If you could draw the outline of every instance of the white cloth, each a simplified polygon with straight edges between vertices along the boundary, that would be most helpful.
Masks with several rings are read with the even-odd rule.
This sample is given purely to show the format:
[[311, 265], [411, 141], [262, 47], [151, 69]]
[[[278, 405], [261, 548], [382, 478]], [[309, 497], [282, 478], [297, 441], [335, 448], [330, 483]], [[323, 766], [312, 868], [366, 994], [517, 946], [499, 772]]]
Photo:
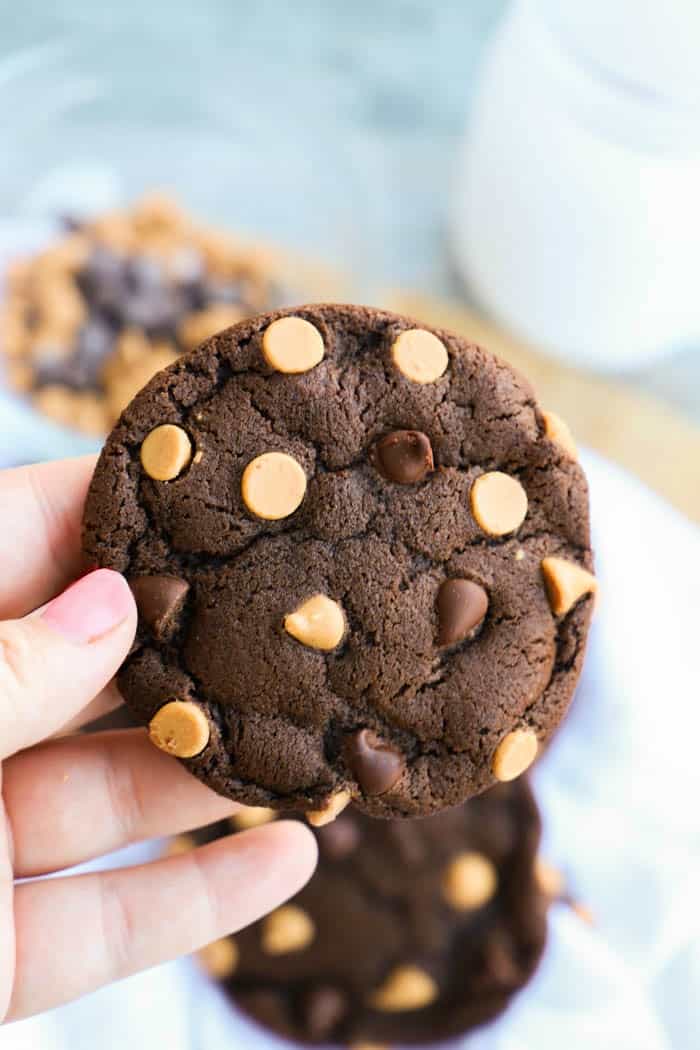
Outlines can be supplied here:
[[[584, 457], [591, 484], [595, 543], [601, 594], [582, 683], [568, 720], [534, 778], [545, 824], [543, 855], [567, 872], [575, 895], [591, 909], [597, 923], [591, 928], [562, 905], [551, 909], [549, 945], [537, 977], [498, 1022], [455, 1045], [472, 1050], [692, 1050], [700, 1046], [700, 911], [696, 903], [700, 879], [700, 762], [700, 695], [697, 665], [700, 581], [700, 532], [636, 481], [598, 458]], [[151, 1050], [269, 1050], [287, 1046], [239, 1017], [187, 959], [141, 974], [49, 1014], [7, 1027], [0, 1032], [0, 1050]], [[120, 854], [120, 861], [142, 858], [143, 847]]]

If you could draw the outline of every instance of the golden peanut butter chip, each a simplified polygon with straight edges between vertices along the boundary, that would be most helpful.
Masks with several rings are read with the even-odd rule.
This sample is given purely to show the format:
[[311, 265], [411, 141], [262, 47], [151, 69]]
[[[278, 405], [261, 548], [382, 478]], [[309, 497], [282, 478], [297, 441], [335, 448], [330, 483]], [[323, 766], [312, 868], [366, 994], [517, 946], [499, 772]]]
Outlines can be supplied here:
[[498, 883], [497, 871], [491, 860], [477, 852], [465, 851], [454, 858], [445, 871], [442, 884], [443, 892], [446, 900], [455, 910], [462, 911], [480, 908], [492, 898], [496, 891]]
[[528, 729], [517, 729], [506, 735], [497, 747], [492, 760], [492, 771], [497, 780], [504, 782], [511, 781], [523, 773], [532, 763], [537, 755], [538, 745], [537, 737], [533, 731]]
[[351, 794], [349, 790], [344, 789], [337, 792], [331, 796], [323, 807], [318, 810], [306, 812], [306, 817], [309, 823], [315, 827], [322, 827], [334, 821], [339, 814], [347, 807], [351, 800]]
[[252, 807], [246, 806], [234, 814], [230, 819], [231, 824], [235, 830], [246, 830], [260, 826], [270, 822], [275, 819], [277, 815], [276, 811], [268, 807]]
[[553, 613], [558, 616], [566, 614], [583, 596], [596, 592], [598, 586], [597, 581], [593, 574], [576, 563], [560, 557], [549, 557], [542, 560], [542, 568], [549, 602]]
[[261, 940], [263, 951], [270, 955], [280, 955], [303, 950], [312, 942], [315, 935], [315, 927], [313, 921], [306, 912], [297, 906], [291, 904], [282, 906], [267, 916], [262, 925]]
[[410, 329], [400, 333], [392, 345], [392, 358], [399, 371], [408, 379], [416, 383], [425, 384], [434, 382], [442, 376], [447, 368], [449, 359], [446, 347], [433, 333], [422, 329]]
[[320, 363], [324, 356], [325, 350], [323, 339], [318, 329], [311, 323], [300, 317], [289, 316], [281, 318], [271, 323], [264, 333], [262, 343], [263, 355], [270, 366], [280, 372], [290, 374], [306, 373]]
[[492, 536], [502, 536], [516, 531], [524, 521], [528, 508], [528, 500], [524, 488], [516, 478], [498, 471], [481, 474], [472, 485], [470, 497], [472, 514], [477, 523], [483, 531]]
[[372, 995], [370, 1003], [375, 1009], [387, 1012], [399, 1012], [424, 1008], [434, 1002], [438, 995], [438, 987], [432, 977], [420, 968], [412, 965], [398, 966], [391, 972], [383, 983]]
[[588, 906], [581, 902], [575, 901], [571, 903], [571, 909], [577, 917], [587, 925], [594, 926], [596, 922], [594, 914]]
[[345, 632], [345, 620], [341, 606], [337, 602], [322, 594], [316, 594], [284, 618], [284, 629], [293, 637], [308, 647], [327, 651], [337, 647]]
[[181, 834], [171, 838], [164, 849], [164, 856], [169, 857], [179, 856], [189, 852], [196, 848], [196, 843], [193, 837], [185, 834]]
[[144, 440], [141, 446], [140, 456], [143, 469], [151, 478], [161, 481], [169, 481], [177, 478], [189, 462], [192, 454], [192, 447], [188, 435], [181, 427], [171, 424], [163, 424], [152, 430]]
[[206, 972], [214, 979], [221, 980], [232, 976], [237, 967], [239, 956], [238, 948], [233, 938], [226, 937], [209, 943], [197, 952], [198, 960]]
[[279, 520], [292, 514], [300, 505], [304, 498], [307, 483], [305, 474], [300, 464], [289, 454], [277, 452], [269, 452], [256, 457], [246, 467], [243, 473], [241, 484], [242, 498], [249, 511], [256, 516], [266, 520]]
[[550, 411], [544, 411], [543, 414], [545, 429], [545, 434], [550, 440], [558, 445], [571, 458], [575, 460], [578, 458], [578, 450], [574, 439], [568, 424], [555, 413]]
[[152, 743], [161, 750], [180, 758], [191, 758], [201, 753], [208, 744], [210, 733], [209, 723], [205, 714], [197, 704], [189, 701], [171, 701], [162, 706], [151, 720], [149, 726], [149, 736]]
[[543, 858], [538, 856], [535, 862], [535, 877], [541, 892], [551, 899], [556, 899], [562, 896], [565, 890], [565, 881], [563, 873]]

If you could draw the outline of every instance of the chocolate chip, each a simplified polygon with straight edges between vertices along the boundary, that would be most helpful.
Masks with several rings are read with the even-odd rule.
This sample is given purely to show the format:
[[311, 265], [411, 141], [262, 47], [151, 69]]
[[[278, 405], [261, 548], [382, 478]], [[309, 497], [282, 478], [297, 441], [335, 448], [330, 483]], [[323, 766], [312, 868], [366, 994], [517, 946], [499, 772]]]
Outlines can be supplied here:
[[331, 985], [321, 985], [307, 991], [300, 1004], [303, 1024], [308, 1038], [314, 1041], [325, 1041], [331, 1037], [334, 1031], [346, 1015], [348, 1010], [348, 1001], [343, 992]]
[[332, 822], [318, 829], [317, 834], [320, 849], [324, 857], [332, 861], [338, 861], [342, 860], [351, 854], [359, 844], [360, 832], [356, 822], [349, 816], [342, 815]]
[[76, 372], [81, 377], [75, 385], [95, 387], [99, 386], [104, 364], [113, 349], [115, 336], [113, 328], [104, 320], [99, 317], [91, 317], [81, 329], [78, 335], [75, 358]]
[[424, 479], [434, 468], [433, 454], [429, 438], [423, 432], [407, 430], [399, 430], [387, 434], [374, 445], [370, 453], [370, 458], [377, 469], [386, 479], [401, 484], [414, 484]]
[[189, 588], [187, 581], [173, 576], [135, 576], [128, 581], [136, 601], [140, 618], [158, 639], [165, 640], [172, 634]]
[[515, 988], [522, 980], [522, 974], [516, 958], [515, 947], [509, 934], [504, 930], [495, 928], [486, 942], [483, 951], [483, 968], [479, 976], [479, 984], [483, 983], [484, 987], [492, 988], [494, 984], [506, 988]]
[[185, 309], [184, 299], [178, 289], [157, 285], [151, 287], [143, 286], [133, 291], [122, 301], [123, 321], [128, 325], [143, 329], [153, 336], [168, 336], [174, 333], [178, 321]]
[[118, 320], [121, 313], [121, 307], [127, 288], [124, 259], [105, 247], [97, 246], [90, 255], [86, 266], [77, 279], [79, 286], [92, 306], [109, 314], [111, 319]]
[[209, 281], [204, 284], [204, 294], [207, 302], [216, 303], [222, 303], [230, 305], [242, 304], [245, 300], [243, 283], [239, 282], [228, 283]]
[[482, 623], [487, 611], [489, 602], [487, 593], [478, 583], [464, 579], [448, 579], [443, 582], [438, 592], [437, 600], [438, 624], [438, 645], [445, 646], [453, 644], [466, 638]]
[[381, 740], [373, 730], [363, 729], [352, 734], [346, 742], [344, 752], [348, 765], [363, 791], [368, 795], [380, 795], [390, 790], [400, 778], [404, 771], [404, 760], [395, 748]]

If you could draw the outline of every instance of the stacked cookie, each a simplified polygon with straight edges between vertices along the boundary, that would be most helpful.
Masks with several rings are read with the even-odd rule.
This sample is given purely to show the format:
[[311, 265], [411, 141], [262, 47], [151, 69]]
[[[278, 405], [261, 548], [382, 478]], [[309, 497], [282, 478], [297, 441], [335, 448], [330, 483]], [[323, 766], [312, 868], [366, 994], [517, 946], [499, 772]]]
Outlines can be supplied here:
[[522, 778], [566, 713], [581, 668], [595, 590], [589, 534], [587, 488], [570, 433], [559, 418], [540, 409], [528, 384], [487, 352], [447, 331], [429, 330], [401, 316], [356, 306], [319, 305], [256, 316], [219, 333], [158, 375], [130, 404], [106, 443], [87, 500], [84, 522], [85, 551], [95, 563], [127, 574], [139, 608], [138, 636], [118, 679], [125, 701], [152, 741], [219, 793], [256, 808], [237, 819], [271, 819], [277, 811], [302, 811], [318, 832], [323, 858], [318, 875], [295, 901], [236, 938], [210, 947], [207, 958], [245, 1010], [294, 1039], [360, 1044], [433, 1041], [495, 1017], [533, 971], [544, 940], [543, 895], [533, 875], [539, 827], [533, 801]]
[[[466, 805], [420, 821], [376, 821], [351, 808], [318, 832], [319, 866], [309, 885], [291, 902], [239, 934], [208, 946], [200, 955], [201, 963], [225, 988], [234, 1003], [266, 1027], [298, 1043], [328, 1043], [356, 1048], [432, 1042], [463, 1033], [498, 1016], [533, 974], [545, 942], [547, 901], [536, 876], [535, 859], [539, 838], [539, 820], [534, 800], [524, 779], [497, 788]], [[275, 817], [274, 810], [244, 810], [231, 821], [237, 830]], [[174, 848], [181, 849], [231, 832], [225, 823], [204, 830], [194, 840], [178, 839]]]
[[39, 410], [59, 422], [99, 435], [105, 435], [127, 403], [155, 373], [215, 332], [262, 309], [269, 309], [285, 300], [271, 257], [192, 221], [174, 202], [160, 194], [149, 194], [128, 210], [105, 215], [84, 224], [71, 223], [64, 236], [37, 256], [14, 263], [6, 274], [6, 297], [0, 308], [0, 346], [10, 383], [19, 391], [29, 395]]
[[565, 715], [581, 666], [595, 587], [590, 546], [586, 481], [562, 422], [540, 410], [527, 383], [488, 353], [447, 332], [430, 332], [397, 315], [359, 307], [317, 306], [255, 317], [219, 334], [157, 376], [131, 403], [107, 441], [88, 496], [84, 522], [85, 551], [96, 564], [123, 572], [131, 580], [141, 613], [137, 641], [119, 676], [120, 689], [135, 718], [149, 726], [153, 743], [179, 758], [212, 788], [246, 804], [307, 811], [313, 823], [331, 819], [352, 799], [364, 812], [378, 817], [427, 816], [519, 775], [530, 765]]

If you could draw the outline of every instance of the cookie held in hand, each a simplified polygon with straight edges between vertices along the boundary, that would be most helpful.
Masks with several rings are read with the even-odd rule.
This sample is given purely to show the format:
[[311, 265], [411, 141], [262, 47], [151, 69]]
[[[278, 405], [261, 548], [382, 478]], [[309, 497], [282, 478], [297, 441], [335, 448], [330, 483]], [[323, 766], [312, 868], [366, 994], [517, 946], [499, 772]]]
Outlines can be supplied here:
[[589, 536], [587, 486], [569, 441], [560, 442], [526, 382], [487, 352], [445, 331], [430, 331], [400, 316], [363, 307], [320, 305], [259, 316], [228, 328], [162, 372], [135, 398], [108, 439], [90, 489], [84, 520], [84, 548], [95, 563], [122, 571], [132, 582], [140, 609], [138, 638], [118, 680], [131, 713], [151, 730], [151, 738], [215, 790], [250, 805], [310, 811], [318, 824], [338, 813], [351, 797], [368, 814], [384, 817], [428, 815], [519, 775], [532, 763], [565, 714], [580, 670], [595, 587]]

